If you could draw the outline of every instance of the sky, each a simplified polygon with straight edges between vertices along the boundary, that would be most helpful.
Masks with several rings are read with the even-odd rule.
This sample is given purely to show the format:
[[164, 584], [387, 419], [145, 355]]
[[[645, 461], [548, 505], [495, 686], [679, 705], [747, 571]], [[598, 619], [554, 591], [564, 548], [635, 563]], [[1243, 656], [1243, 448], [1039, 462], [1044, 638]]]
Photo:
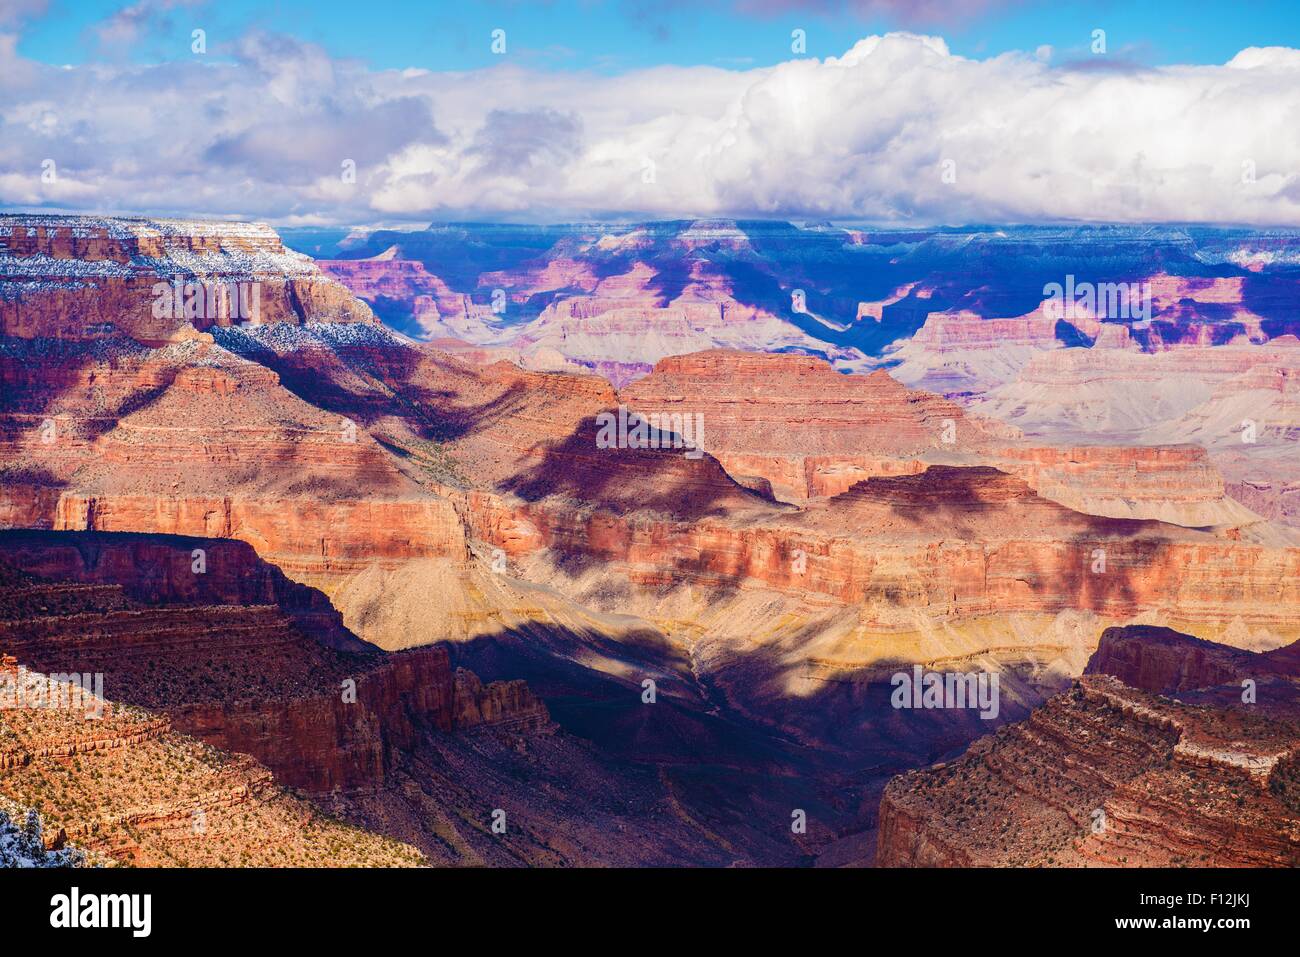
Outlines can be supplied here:
[[265, 219], [279, 225], [371, 225], [458, 219], [535, 221], [740, 216], [924, 225], [961, 222], [1154, 221], [1300, 225], [1300, 4], [1267, 0], [1120, 3], [1019, 0], [582, 0], [471, 2], [280, 0], [0, 0], [0, 209]]

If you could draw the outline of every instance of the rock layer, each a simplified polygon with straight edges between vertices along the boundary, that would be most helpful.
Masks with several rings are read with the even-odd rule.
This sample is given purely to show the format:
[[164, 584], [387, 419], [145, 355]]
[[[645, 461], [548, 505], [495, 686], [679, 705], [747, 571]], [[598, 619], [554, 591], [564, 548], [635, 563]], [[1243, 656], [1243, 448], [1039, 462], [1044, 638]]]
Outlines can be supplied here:
[[[1300, 666], [1293, 647], [1268, 654], [1251, 654], [1160, 628], [1108, 629], [1086, 675], [1070, 691], [1050, 700], [1021, 724], [1008, 726], [974, 744], [959, 760], [895, 778], [886, 789], [881, 803], [877, 863], [883, 866], [1180, 866], [1295, 866], [1300, 859], [1300, 803], [1296, 786], [1300, 736]], [[1248, 672], [1260, 679], [1257, 698], [1245, 695], [1235, 679]], [[1182, 700], [1157, 696], [1150, 691], [1179, 692]], [[1222, 689], [1186, 694], [1187, 690], [1224, 684]]]
[[[177, 729], [220, 748], [253, 755], [285, 784], [311, 791], [381, 786], [400, 753], [413, 748], [427, 728], [444, 732], [506, 722], [521, 727], [547, 727], [546, 710], [521, 683], [484, 686], [469, 674], [453, 674], [446, 646], [431, 646], [392, 656], [372, 651], [337, 625], [337, 615], [320, 594], [287, 580], [239, 542], [28, 532], [0, 534], [0, 558], [52, 575], [56, 584], [32, 583], [7, 596], [10, 620], [0, 626], [0, 647], [34, 671], [102, 674], [106, 692], [113, 700], [167, 714]], [[332, 647], [315, 639], [304, 627], [335, 618]], [[211, 555], [201, 572], [189, 571], [195, 549]], [[83, 591], [92, 583], [120, 593], [107, 607], [100, 591]], [[83, 606], [48, 610], [66, 595], [82, 598]], [[128, 598], [127, 592], [149, 598], [147, 609]]]
[[[123, 333], [144, 341], [168, 341], [191, 329], [203, 330], [244, 320], [262, 323], [321, 321], [375, 322], [372, 312], [302, 255], [285, 249], [278, 235], [266, 225], [162, 220], [113, 220], [85, 217], [0, 215], [0, 333], [13, 336], [83, 339]], [[175, 303], [177, 284], [243, 284], [245, 310], [218, 296], [198, 298], [184, 291], [180, 306]], [[194, 303], [187, 315], [185, 301]]]

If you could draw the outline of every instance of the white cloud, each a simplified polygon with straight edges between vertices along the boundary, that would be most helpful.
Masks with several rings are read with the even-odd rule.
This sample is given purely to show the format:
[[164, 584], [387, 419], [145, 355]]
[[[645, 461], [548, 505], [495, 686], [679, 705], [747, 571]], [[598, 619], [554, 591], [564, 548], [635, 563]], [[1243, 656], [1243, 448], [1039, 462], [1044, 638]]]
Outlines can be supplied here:
[[[0, 73], [15, 80], [0, 110], [0, 202], [26, 206], [67, 202], [68, 192], [40, 183], [40, 161], [50, 156], [78, 187], [83, 209], [255, 216], [279, 220], [354, 222], [496, 214], [551, 219], [590, 215], [748, 215], [913, 221], [1162, 220], [1300, 224], [1300, 51], [1282, 48], [1245, 49], [1226, 65], [1091, 69], [1051, 65], [1049, 50], [976, 61], [952, 55], [941, 38], [893, 34], [864, 39], [840, 56], [748, 70], [664, 67], [613, 76], [533, 70], [509, 64], [475, 72], [373, 71], [292, 39], [253, 34], [236, 45], [231, 59], [201, 57], [149, 67], [81, 66], [67, 71], [25, 61], [0, 41]], [[358, 164], [355, 184], [338, 179], [345, 158]]]

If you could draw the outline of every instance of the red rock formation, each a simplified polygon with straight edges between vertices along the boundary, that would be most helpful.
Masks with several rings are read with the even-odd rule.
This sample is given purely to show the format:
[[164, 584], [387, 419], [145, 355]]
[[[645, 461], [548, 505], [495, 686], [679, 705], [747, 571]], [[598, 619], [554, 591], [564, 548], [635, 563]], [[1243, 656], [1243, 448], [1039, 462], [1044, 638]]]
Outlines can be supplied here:
[[550, 727], [549, 715], [543, 703], [533, 695], [524, 681], [498, 681], [485, 685], [474, 672], [457, 667], [454, 677], [454, 690], [452, 706], [452, 722], [455, 729], [506, 727], [514, 729], [544, 730]]
[[[796, 595], [816, 594], [873, 609], [867, 620], [881, 627], [909, 626], [897, 610], [921, 607], [933, 621], [1024, 611], [1053, 612], [1076, 607], [1125, 618], [1147, 609], [1225, 623], [1235, 619], [1293, 629], [1299, 593], [1300, 550], [1253, 546], [1157, 523], [1103, 519], [1077, 513], [1035, 495], [1022, 481], [991, 469], [932, 467], [921, 476], [871, 479], [813, 509], [761, 516], [761, 502], [722, 497], [721, 487], [682, 477], [667, 487], [681, 493], [679, 502], [700, 501], [734, 513], [734, 520], [698, 514], [689, 522], [574, 511], [549, 502], [511, 506], [480, 496], [470, 516], [472, 534], [517, 554], [543, 548], [620, 564], [633, 581], [660, 585], [759, 585]], [[1093, 572], [1099, 551], [1105, 555], [1105, 572]]]
[[[1300, 805], [1296, 764], [1300, 748], [1300, 643], [1262, 655], [1206, 641], [1165, 628], [1133, 626], [1106, 629], [1080, 683], [1035, 711], [1028, 720], [979, 740], [959, 760], [895, 778], [884, 791], [876, 862], [882, 866], [1097, 865], [1294, 866], [1300, 859]], [[1248, 697], [1239, 681], [1248, 675], [1257, 683]]]
[[623, 390], [623, 399], [643, 411], [698, 411], [706, 421], [707, 448], [733, 476], [757, 476], [770, 482], [777, 498], [792, 502], [841, 493], [871, 476], [915, 475], [934, 462], [990, 464], [1021, 477], [1043, 496], [1080, 511], [1117, 518], [1158, 519], [1196, 527], [1253, 522], [1257, 517], [1225, 498], [1224, 481], [1202, 448], [1195, 446], [1053, 446], [1020, 438], [1002, 425], [968, 414], [954, 402], [902, 386], [884, 373], [847, 377], [817, 359], [717, 351], [661, 360], [652, 375]]
[[1105, 629], [1097, 650], [1089, 662], [1085, 673], [1112, 675], [1131, 687], [1158, 694], [1170, 694], [1239, 682], [1246, 677], [1258, 682], [1268, 676], [1300, 678], [1300, 642], [1263, 654], [1202, 640], [1167, 628], [1134, 625]]
[[[895, 485], [868, 483], [797, 515], [732, 481], [709, 454], [695, 461], [676, 451], [597, 448], [594, 417], [619, 401], [607, 384], [595, 378], [524, 372], [504, 363], [480, 369], [392, 338], [342, 339], [316, 331], [293, 337], [219, 332], [216, 345], [189, 345], [164, 371], [148, 370], [156, 355], [95, 365], [90, 395], [110, 430], [85, 413], [86, 395], [67, 390], [33, 398], [26, 429], [42, 411], [84, 418], [68, 440], [45, 444], [13, 420], [15, 459], [52, 478], [10, 483], [5, 499], [10, 520], [24, 524], [223, 535], [245, 539], [291, 574], [330, 575], [423, 557], [465, 558], [467, 540], [477, 539], [517, 557], [540, 552], [615, 563], [610, 569], [641, 585], [756, 586], [843, 603], [874, 603], [870, 621], [886, 628], [915, 607], [936, 619], [1075, 607], [1124, 616], [1154, 609], [1182, 616], [1292, 626], [1294, 595], [1270, 584], [1294, 578], [1295, 553], [1138, 523], [1095, 521], [1036, 497], [1022, 485], [1008, 492], [991, 473], [933, 471], [903, 487], [938, 521], [899, 525], [899, 503], [874, 500]], [[804, 475], [824, 476], [829, 492], [862, 476], [861, 441], [883, 449], [866, 467], [903, 475], [917, 472], [951, 423], [967, 457], [984, 448], [995, 457], [1008, 439], [941, 398], [907, 390], [885, 376], [844, 376], [807, 357], [711, 353], [672, 360], [628, 397], [685, 412], [684, 388], [708, 398], [705, 447], [732, 433], [739, 448], [761, 439], [764, 451], [801, 453]], [[203, 377], [178, 374], [198, 358], [223, 402], [223, 427], [213, 431], [196, 388]], [[788, 462], [767, 472], [744, 450], [733, 468], [777, 487], [789, 479]], [[140, 380], [170, 383], [136, 412], [134, 408]], [[363, 424], [354, 443], [338, 441], [339, 417]], [[1032, 468], [1068, 470], [1072, 459], [1052, 452]], [[1106, 551], [1109, 573], [1090, 573], [1098, 549]], [[292, 471], [258, 466], [270, 458], [298, 462]], [[805, 439], [827, 452], [808, 461]], [[229, 357], [221, 342], [259, 362]], [[268, 366], [278, 377], [278, 388], [264, 380]], [[798, 428], [779, 432], [782, 414]], [[202, 471], [189, 466], [202, 448]], [[286, 430], [287, 415], [304, 424]], [[330, 415], [296, 397], [308, 396]]]
[[1036, 710], [1029, 720], [980, 740], [959, 760], [893, 779], [881, 802], [876, 862], [880, 866], [1295, 866], [1300, 860], [1300, 810], [1290, 793], [1291, 763], [1300, 744], [1298, 712], [1286, 721], [1182, 704], [1136, 691], [1107, 676], [1087, 676], [1072, 690]]
[[15, 387], [0, 414], [0, 448], [17, 467], [0, 490], [0, 513], [10, 526], [148, 532], [240, 538], [288, 570], [354, 569], [360, 563], [465, 554], [463, 531], [452, 505], [408, 477], [357, 420], [323, 412], [290, 393], [271, 369], [238, 359], [215, 345], [199, 342], [157, 351], [125, 347], [105, 355], [71, 346], [44, 352], [37, 367], [27, 346], [0, 357], [0, 381]]
[[1160, 447], [1052, 445], [1018, 439], [1016, 431], [965, 412], [959, 405], [931, 394], [905, 388], [887, 374], [843, 375], [816, 358], [716, 351], [661, 360], [652, 375], [624, 389], [621, 397], [637, 410], [697, 412], [704, 417], [707, 448], [731, 474], [766, 478], [778, 499], [794, 502], [838, 494], [869, 477], [916, 474], [929, 462], [991, 464], [1022, 477], [1043, 496], [1079, 510], [1114, 517], [1152, 518], [1199, 526], [1254, 520], [1251, 514], [1225, 501], [1224, 483], [1202, 448], [1191, 446]]
[[[176, 728], [221, 749], [252, 754], [284, 783], [310, 791], [382, 786], [388, 770], [427, 733], [499, 724], [531, 728], [549, 727], [545, 708], [521, 682], [482, 684], [471, 672], [452, 671], [446, 646], [431, 646], [393, 655], [377, 653], [344, 632], [323, 596], [287, 580], [240, 542], [53, 533], [0, 534], [0, 557], [59, 580], [55, 583], [27, 581], [0, 592], [0, 646], [34, 671], [102, 673], [106, 696], [168, 715]], [[189, 571], [188, 558], [197, 547], [209, 557], [212, 574]], [[334, 631], [315, 641], [302, 629], [333, 620]], [[126, 599], [124, 591], [149, 599], [151, 607], [143, 609]], [[218, 599], [229, 604], [177, 604]]]
[[679, 412], [703, 415], [707, 450], [734, 473], [766, 477], [778, 497], [797, 502], [812, 496], [836, 494], [872, 475], [907, 474], [923, 470], [920, 458], [923, 454], [977, 450], [1015, 435], [999, 425], [967, 416], [959, 405], [931, 394], [908, 390], [882, 371], [865, 376], [839, 374], [827, 362], [812, 357], [715, 350], [660, 360], [651, 375], [622, 390], [621, 399], [640, 412]]
[[49, 708], [0, 710], [0, 725], [5, 743], [0, 750], [0, 805], [41, 806], [49, 846], [72, 842], [91, 854], [91, 864], [118, 862], [141, 866], [412, 866], [423, 862], [418, 850], [333, 820], [306, 801], [274, 783], [271, 773], [246, 755], [219, 752], [174, 730], [169, 719], [109, 704], [100, 720], [92, 722]]
[[[438, 490], [456, 504], [467, 536], [520, 557], [542, 553], [611, 563], [610, 570], [644, 585], [759, 586], [846, 603], [878, 602], [878, 625], [915, 606], [940, 619], [1018, 610], [1052, 612], [1079, 607], [1123, 616], [1153, 610], [1225, 623], [1240, 615], [1244, 621], [1293, 627], [1295, 595], [1272, 584], [1292, 577], [1297, 553], [1151, 523], [1091, 518], [1034, 495], [1031, 489], [986, 470], [934, 470], [907, 484], [872, 484], [800, 512], [766, 501], [730, 479], [709, 454], [695, 461], [675, 450], [597, 449], [595, 416], [619, 401], [606, 384], [594, 378], [523, 372], [506, 364], [477, 369], [431, 351], [394, 344], [385, 348], [359, 346], [321, 352], [286, 349], [270, 360], [286, 383], [306, 382], [306, 374], [350, 384], [345, 401], [383, 429], [385, 442], [438, 476]], [[812, 358], [727, 354], [666, 360], [673, 383], [705, 382], [699, 392], [717, 399], [706, 418], [706, 450], [717, 432], [726, 437], [728, 416], [766, 443], [811, 441], [851, 448], [854, 434], [885, 448], [883, 466], [907, 474], [926, 464], [907, 454], [926, 441], [940, 447], [947, 412], [959, 435], [984, 433], [947, 401], [905, 389], [885, 377], [844, 377]], [[794, 395], [811, 416], [796, 440], [777, 431], [780, 395]], [[1198, 461], [1194, 452], [1155, 450], [1131, 461], [1143, 469], [1192, 469]], [[642, 410], [692, 411], [670, 387], [637, 385], [624, 398], [650, 394]], [[844, 390], [842, 435], [812, 415], [832, 387]], [[1044, 450], [1029, 466], [1042, 476], [1055, 469], [1072, 482], [1072, 455]], [[754, 369], [741, 394], [766, 401], [725, 402], [723, 372]], [[915, 522], [898, 522], [900, 502], [879, 500], [876, 490], [916, 497]], [[425, 437], [436, 426], [450, 436], [438, 458]], [[1079, 453], [1119, 465], [1123, 454], [1100, 448]], [[737, 472], [779, 483], [746, 458]], [[1006, 438], [983, 436], [990, 458], [1007, 448]], [[759, 372], [774, 366], [792, 371], [785, 382]], [[1091, 572], [1099, 548], [1105, 552], [1108, 572]], [[394, 410], [392, 393], [415, 400]], [[795, 572], [795, 552], [804, 552], [803, 572]]]
[[322, 321], [375, 322], [374, 315], [342, 286], [322, 274], [307, 257], [286, 250], [277, 235], [266, 225], [157, 220], [112, 220], [83, 217], [8, 215], [0, 217], [0, 236], [4, 246], [0, 261], [0, 334], [25, 337], [94, 338], [121, 332], [148, 341], [168, 341], [186, 326], [204, 329], [233, 323], [229, 301], [214, 300], [215, 310], [203, 309], [201, 318], [182, 319], [169, 307], [158, 309], [159, 289], [171, 294], [172, 283], [244, 283], [257, 285], [257, 321], [262, 323]]

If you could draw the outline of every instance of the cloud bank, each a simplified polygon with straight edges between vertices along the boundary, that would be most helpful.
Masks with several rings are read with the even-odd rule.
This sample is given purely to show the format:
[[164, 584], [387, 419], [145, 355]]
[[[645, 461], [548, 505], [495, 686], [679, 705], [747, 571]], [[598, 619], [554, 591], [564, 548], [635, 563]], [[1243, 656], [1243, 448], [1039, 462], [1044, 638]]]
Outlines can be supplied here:
[[977, 60], [954, 56], [941, 38], [898, 33], [863, 39], [841, 56], [748, 70], [662, 67], [612, 76], [532, 70], [503, 55], [501, 65], [475, 72], [375, 71], [288, 37], [251, 33], [227, 49], [152, 66], [94, 64], [63, 69], [22, 59], [11, 33], [0, 33], [0, 203], [9, 207], [256, 217], [283, 223], [354, 223], [482, 216], [547, 220], [611, 216], [768, 216], [901, 222], [1198, 221], [1300, 225], [1300, 50], [1251, 47], [1223, 65], [1096, 69], [1053, 65], [1050, 50]]

